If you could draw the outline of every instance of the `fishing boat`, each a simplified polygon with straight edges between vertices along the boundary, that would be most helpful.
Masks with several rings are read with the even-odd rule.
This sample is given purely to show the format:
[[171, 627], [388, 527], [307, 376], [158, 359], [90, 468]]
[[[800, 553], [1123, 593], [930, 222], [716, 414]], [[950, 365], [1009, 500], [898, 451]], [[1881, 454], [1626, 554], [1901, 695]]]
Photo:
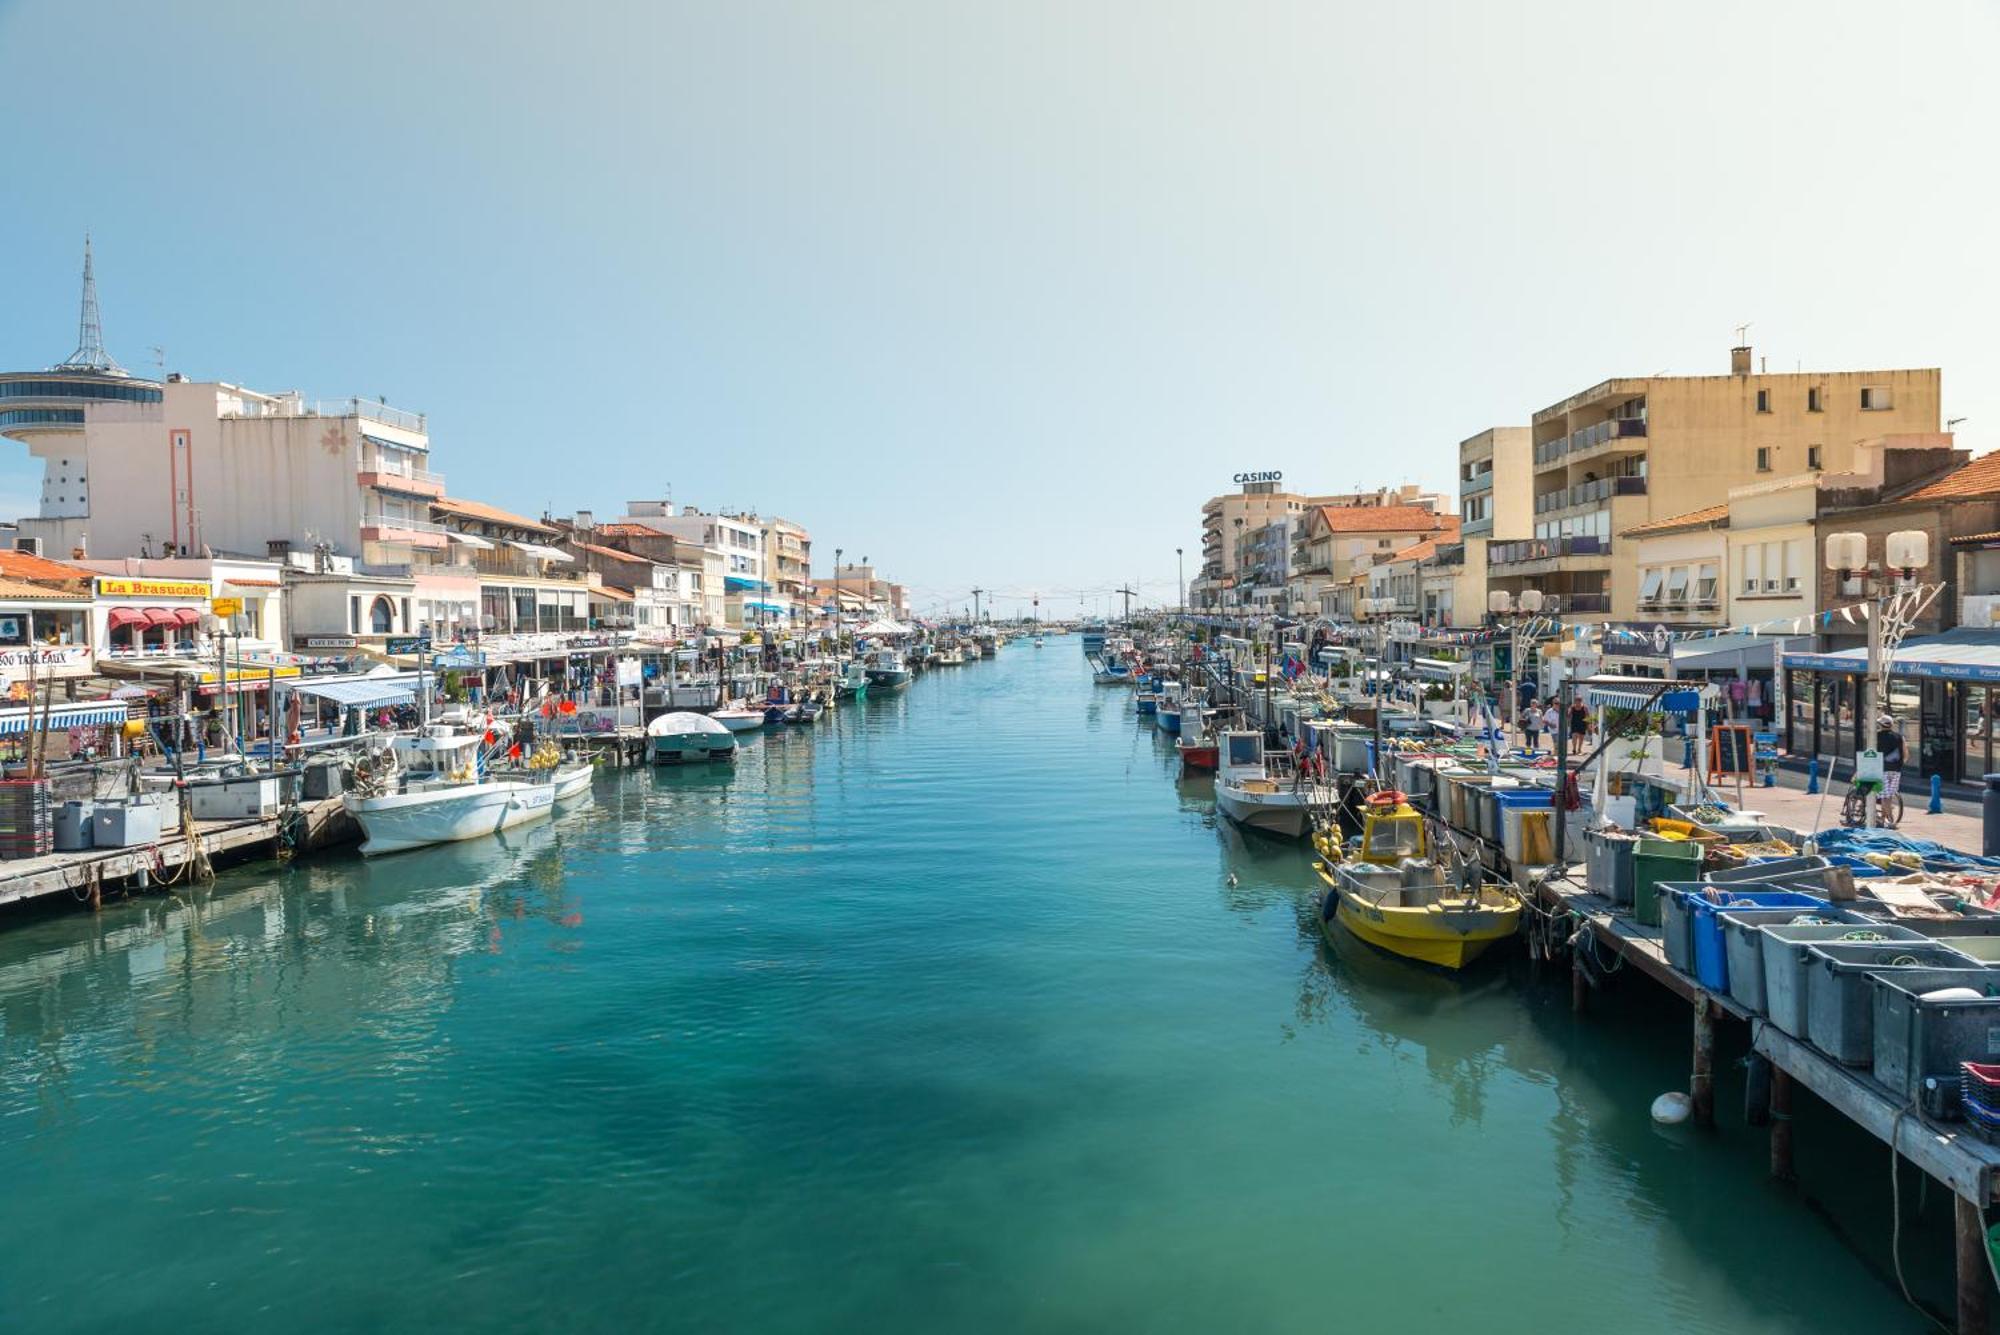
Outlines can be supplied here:
[[506, 734], [465, 730], [450, 724], [434, 724], [366, 750], [354, 764], [355, 783], [342, 802], [364, 831], [361, 853], [372, 856], [489, 835], [553, 814], [557, 785], [542, 779], [493, 777], [483, 772], [483, 748], [503, 742]]
[[712, 711], [709, 716], [732, 733], [750, 732], [762, 728], [765, 724], [765, 711], [761, 708], [752, 708], [738, 702], [727, 707]]
[[1181, 707], [1187, 689], [1181, 681], [1167, 681], [1160, 687], [1155, 715], [1155, 727], [1171, 735], [1177, 735], [1181, 729]]
[[1086, 656], [1098, 653], [1104, 649], [1106, 640], [1106, 629], [1103, 624], [1094, 622], [1084, 624], [1081, 633], [1082, 650]]
[[1158, 706], [1158, 697], [1156, 693], [1150, 690], [1141, 690], [1134, 693], [1134, 709], [1136, 714], [1142, 717], [1147, 717], [1155, 714]]
[[1261, 731], [1230, 730], [1220, 733], [1216, 791], [1217, 807], [1228, 817], [1243, 827], [1293, 839], [1306, 833], [1312, 793], [1301, 780], [1288, 752], [1266, 753]]
[[870, 684], [865, 662], [858, 658], [845, 662], [834, 684], [834, 695], [836, 700], [865, 699]]
[[902, 691], [911, 683], [912, 675], [900, 653], [892, 647], [883, 647], [872, 651], [867, 655], [865, 668], [870, 688], [884, 694]]
[[1000, 641], [997, 632], [990, 629], [982, 629], [974, 634], [974, 641], [978, 654], [982, 658], [994, 658], [997, 654]]
[[662, 714], [646, 725], [647, 762], [657, 765], [734, 760], [736, 751], [734, 733], [711, 716], [683, 711]]
[[591, 760], [574, 755], [565, 756], [553, 742], [544, 740], [531, 756], [522, 761], [492, 767], [488, 773], [492, 779], [544, 783], [553, 786], [555, 806], [560, 809], [570, 806], [590, 794], [595, 768]]
[[1399, 791], [1373, 793], [1365, 803], [1361, 835], [1351, 846], [1343, 847], [1336, 824], [1327, 820], [1315, 831], [1316, 871], [1328, 888], [1320, 905], [1322, 930], [1330, 934], [1336, 919], [1363, 941], [1401, 957], [1450, 969], [1462, 968], [1494, 944], [1516, 935], [1522, 911], [1521, 899], [1509, 888], [1484, 882], [1477, 867], [1454, 868], [1430, 854], [1423, 819]]
[[936, 661], [938, 666], [963, 666], [967, 660], [965, 650], [956, 643], [942, 651]]

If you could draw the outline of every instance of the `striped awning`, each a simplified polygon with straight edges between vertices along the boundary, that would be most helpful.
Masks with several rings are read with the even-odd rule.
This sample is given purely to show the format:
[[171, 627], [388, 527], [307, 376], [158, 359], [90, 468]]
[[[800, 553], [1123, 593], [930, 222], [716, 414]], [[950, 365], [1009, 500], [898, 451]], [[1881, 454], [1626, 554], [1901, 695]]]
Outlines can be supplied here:
[[1661, 679], [1600, 677], [1583, 682], [1583, 698], [1587, 706], [1627, 710], [1642, 710], [1660, 713], [1692, 714], [1700, 707], [1701, 688], [1695, 684]]
[[[121, 701], [96, 701], [84, 703], [57, 705], [50, 710], [48, 725], [51, 730], [65, 730], [70, 728], [124, 723], [128, 715], [127, 705]], [[21, 734], [41, 729], [43, 711], [37, 707], [22, 707], [0, 710], [0, 735]]]
[[310, 696], [346, 707], [368, 707], [378, 705], [413, 703], [416, 697], [410, 686], [392, 677], [378, 680], [367, 679], [302, 683], [294, 688], [298, 694]]

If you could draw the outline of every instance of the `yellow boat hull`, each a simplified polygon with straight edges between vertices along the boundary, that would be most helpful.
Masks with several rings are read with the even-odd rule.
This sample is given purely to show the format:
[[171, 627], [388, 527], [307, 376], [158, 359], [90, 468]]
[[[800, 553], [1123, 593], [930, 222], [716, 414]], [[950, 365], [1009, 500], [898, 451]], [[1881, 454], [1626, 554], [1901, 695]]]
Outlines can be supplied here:
[[[1522, 910], [1517, 901], [1509, 906], [1394, 908], [1381, 908], [1361, 901], [1322, 865], [1315, 869], [1337, 896], [1337, 917], [1355, 936], [1382, 950], [1410, 960], [1454, 970], [1465, 967], [1495, 944], [1516, 935]], [[1331, 934], [1333, 922], [1322, 915], [1322, 931]]]

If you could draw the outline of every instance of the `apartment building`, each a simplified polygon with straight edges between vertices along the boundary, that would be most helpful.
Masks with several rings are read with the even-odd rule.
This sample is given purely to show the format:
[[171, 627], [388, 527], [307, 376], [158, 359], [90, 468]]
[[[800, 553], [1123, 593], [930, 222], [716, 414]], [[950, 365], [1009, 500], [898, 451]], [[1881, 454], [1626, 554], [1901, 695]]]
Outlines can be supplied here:
[[1340, 615], [1341, 600], [1334, 599], [1334, 591], [1346, 588], [1355, 572], [1364, 572], [1384, 558], [1431, 538], [1454, 543], [1459, 537], [1460, 518], [1424, 506], [1422, 505], [1315, 506], [1304, 515], [1296, 530], [1289, 587], [1289, 605], [1303, 615]]
[[1887, 435], [1937, 432], [1940, 422], [1940, 372], [1936, 369], [1770, 373], [1755, 366], [1751, 348], [1732, 348], [1728, 375], [1610, 378], [1550, 405], [1532, 415], [1531, 440], [1533, 535], [1526, 540], [1496, 541], [1489, 552], [1492, 586], [1515, 593], [1531, 586], [1556, 599], [1564, 618], [1630, 620], [1638, 615], [1639, 569], [1634, 561], [1615, 559], [1616, 537], [1640, 526], [1715, 505], [1731, 488], [1798, 472], [1852, 470], [1862, 442]]
[[1305, 495], [1282, 490], [1281, 471], [1238, 473], [1234, 479], [1240, 490], [1211, 497], [1201, 508], [1202, 541], [1200, 569], [1188, 589], [1190, 606], [1217, 608], [1234, 605], [1233, 593], [1239, 571], [1238, 552], [1243, 536], [1263, 529], [1275, 520], [1289, 520], [1295, 549], [1298, 535], [1297, 522], [1314, 507], [1365, 508], [1410, 508], [1441, 512], [1449, 508], [1449, 498], [1437, 493], [1427, 493], [1414, 484], [1341, 494]]
[[1466, 538], [1525, 539], [1533, 535], [1533, 481], [1531, 435], [1529, 427], [1493, 427], [1459, 442], [1459, 479], [1461, 530]]
[[811, 560], [811, 540], [809, 532], [800, 524], [781, 518], [758, 519], [752, 516], [759, 526], [763, 544], [763, 571], [771, 593], [771, 600], [788, 608], [788, 616], [802, 620], [810, 616]]
[[629, 501], [623, 523], [636, 523], [697, 544], [716, 559], [710, 563], [720, 575], [722, 608], [713, 624], [740, 627], [786, 614], [789, 606], [773, 601], [766, 574], [764, 537], [761, 523], [753, 518], [710, 513], [693, 506], [677, 506], [669, 501]]

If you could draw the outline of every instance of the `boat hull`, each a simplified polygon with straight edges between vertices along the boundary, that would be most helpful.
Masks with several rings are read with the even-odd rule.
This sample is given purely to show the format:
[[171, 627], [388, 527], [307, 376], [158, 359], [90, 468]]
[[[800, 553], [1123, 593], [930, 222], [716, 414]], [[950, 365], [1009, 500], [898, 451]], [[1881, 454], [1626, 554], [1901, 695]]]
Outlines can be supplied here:
[[1355, 936], [1378, 949], [1416, 962], [1453, 970], [1465, 968], [1497, 943], [1513, 937], [1518, 929], [1521, 908], [1379, 908], [1364, 901], [1322, 866], [1315, 868], [1329, 887], [1328, 896], [1335, 904], [1335, 913], [1330, 916], [1322, 909], [1322, 929], [1330, 933], [1334, 916]]
[[496, 834], [506, 829], [550, 816], [557, 799], [557, 786], [553, 783], [487, 782], [446, 789], [372, 797], [346, 796], [344, 805], [365, 831], [360, 853], [373, 856]]
[[715, 712], [710, 716], [733, 733], [754, 731], [764, 726], [765, 718], [763, 711], [732, 710]]
[[1156, 726], [1168, 734], [1177, 735], [1181, 732], [1181, 718], [1177, 711], [1170, 710], [1157, 711], [1156, 718]]
[[894, 693], [905, 689], [911, 684], [911, 674], [906, 671], [900, 672], [879, 672], [871, 671], [869, 675], [869, 690], [879, 693]]
[[[735, 756], [735, 745], [732, 739], [725, 747], [714, 734], [701, 733], [697, 734], [672, 734], [648, 738], [648, 761], [656, 765], [669, 765], [689, 763], [724, 762], [732, 761]], [[760, 716], [759, 727], [763, 726]]]
[[1307, 812], [1302, 796], [1290, 793], [1250, 794], [1224, 786], [1218, 786], [1216, 797], [1218, 807], [1232, 820], [1243, 827], [1286, 838], [1299, 838], [1306, 832]]
[[1219, 758], [1219, 748], [1213, 745], [1201, 745], [1189, 746], [1184, 744], [1179, 746], [1179, 752], [1184, 769], [1189, 771], [1212, 772], [1218, 768]]

